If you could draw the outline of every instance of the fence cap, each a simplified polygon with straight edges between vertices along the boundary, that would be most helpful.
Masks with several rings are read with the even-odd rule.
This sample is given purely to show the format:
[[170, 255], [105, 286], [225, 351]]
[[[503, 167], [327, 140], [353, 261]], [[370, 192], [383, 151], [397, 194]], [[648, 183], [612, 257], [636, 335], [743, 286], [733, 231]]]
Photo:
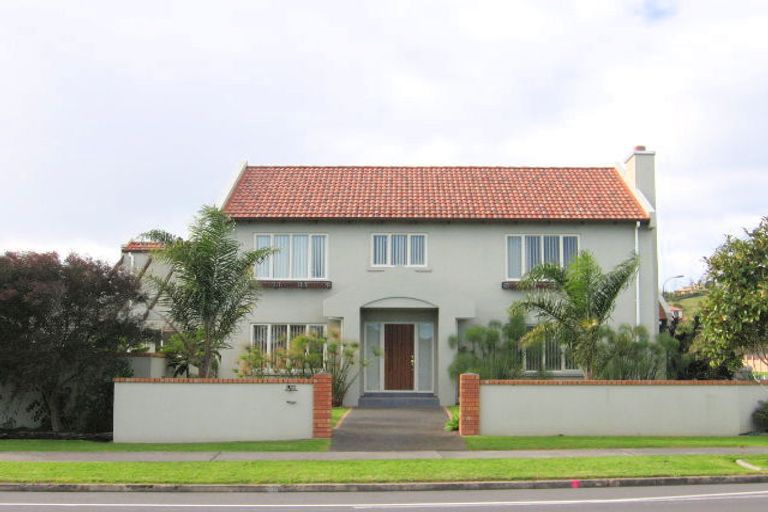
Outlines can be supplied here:
[[167, 384], [313, 384], [313, 378], [300, 378], [266, 377], [264, 378], [162, 378], [114, 378], [113, 383], [144, 383]]
[[551, 380], [517, 379], [510, 380], [498, 379], [481, 380], [482, 385], [506, 385], [529, 386], [535, 385], [552, 386], [740, 386], [761, 385], [755, 381], [737, 380], [589, 380], [571, 379]]

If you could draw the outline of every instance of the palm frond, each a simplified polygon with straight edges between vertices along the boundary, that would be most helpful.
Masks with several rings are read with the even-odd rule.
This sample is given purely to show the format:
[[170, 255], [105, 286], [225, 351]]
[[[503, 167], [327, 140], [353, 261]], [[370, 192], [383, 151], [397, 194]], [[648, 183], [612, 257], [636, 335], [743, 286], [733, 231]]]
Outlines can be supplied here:
[[559, 265], [548, 263], [538, 265], [528, 272], [518, 284], [521, 289], [534, 289], [543, 284], [549, 287], [562, 288], [566, 281], [566, 273]]
[[636, 274], [639, 267], [639, 258], [635, 255], [623, 261], [612, 270], [599, 279], [594, 290], [594, 313], [596, 317], [605, 320], [610, 316], [615, 306], [616, 300], [619, 294], [628, 287], [632, 279]]

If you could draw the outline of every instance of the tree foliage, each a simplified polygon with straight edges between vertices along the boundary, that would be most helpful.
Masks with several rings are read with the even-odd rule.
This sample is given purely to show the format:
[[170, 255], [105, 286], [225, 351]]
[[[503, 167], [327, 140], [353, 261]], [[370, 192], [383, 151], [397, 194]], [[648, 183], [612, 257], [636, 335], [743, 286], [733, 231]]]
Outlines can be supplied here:
[[671, 323], [668, 332], [659, 335], [658, 340], [666, 349], [666, 377], [675, 380], [730, 380], [734, 374], [734, 369], [738, 369], [741, 365], [741, 359], [732, 349], [722, 354], [722, 358], [719, 363], [714, 363], [706, 356], [696, 349], [695, 342], [701, 331], [700, 315], [696, 314], [693, 318], [680, 322]]
[[764, 217], [753, 231], [745, 231], [746, 237], [742, 239], [731, 236], [707, 260], [706, 280], [708, 293], [701, 310], [702, 320], [702, 331], [696, 348], [718, 365], [726, 360], [730, 350], [740, 355], [755, 355], [768, 365], [768, 217]]
[[200, 378], [215, 374], [217, 352], [230, 347], [226, 340], [236, 328], [241, 319], [251, 311], [257, 301], [259, 290], [258, 284], [253, 276], [254, 266], [272, 253], [271, 249], [240, 251], [240, 245], [234, 236], [235, 224], [224, 212], [214, 206], [203, 206], [190, 229], [190, 235], [186, 241], [160, 230], [155, 230], [145, 233], [145, 238], [164, 243], [164, 247], [155, 252], [155, 256], [169, 265], [172, 275], [170, 280], [155, 276], [150, 276], [161, 295], [161, 304], [166, 307], [172, 325], [180, 337], [184, 338], [182, 344], [188, 348], [198, 342], [201, 355], [196, 363]]
[[606, 323], [611, 317], [618, 295], [626, 288], [637, 271], [639, 263], [638, 256], [633, 256], [622, 262], [609, 272], [604, 273], [591, 253], [581, 251], [565, 269], [556, 264], [542, 264], [531, 270], [521, 282], [521, 286], [531, 291], [522, 299], [510, 307], [511, 314], [533, 312], [539, 321], [535, 327], [524, 335], [521, 341], [525, 345], [542, 343], [548, 340], [555, 340], [562, 346], [567, 347], [574, 361], [582, 370], [587, 378], [592, 378], [599, 349], [600, 340], [608, 334]]
[[71, 254], [62, 262], [56, 253], [7, 253], [0, 257], [0, 383], [10, 387], [18, 393], [37, 395], [41, 415], [54, 431], [89, 429], [88, 404], [96, 400], [111, 402], [103, 395], [111, 390], [111, 378], [127, 371], [123, 356], [128, 350], [141, 347], [150, 334], [130, 306], [145, 301], [139, 281], [127, 272], [112, 268], [103, 263]]

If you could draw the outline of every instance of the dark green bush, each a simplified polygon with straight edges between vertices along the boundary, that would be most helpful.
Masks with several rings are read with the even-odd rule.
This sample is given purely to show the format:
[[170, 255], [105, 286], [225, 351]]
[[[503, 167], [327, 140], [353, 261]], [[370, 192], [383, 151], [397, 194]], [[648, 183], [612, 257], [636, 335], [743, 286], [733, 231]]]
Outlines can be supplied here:
[[768, 401], [761, 401], [760, 404], [753, 413], [752, 416], [753, 421], [759, 431], [768, 431]]
[[622, 325], [615, 331], [608, 329], [598, 348], [595, 367], [595, 378], [607, 380], [652, 380], [658, 378], [662, 375], [666, 360], [666, 352], [663, 343], [651, 343], [647, 330], [641, 326], [635, 327], [627, 325]]

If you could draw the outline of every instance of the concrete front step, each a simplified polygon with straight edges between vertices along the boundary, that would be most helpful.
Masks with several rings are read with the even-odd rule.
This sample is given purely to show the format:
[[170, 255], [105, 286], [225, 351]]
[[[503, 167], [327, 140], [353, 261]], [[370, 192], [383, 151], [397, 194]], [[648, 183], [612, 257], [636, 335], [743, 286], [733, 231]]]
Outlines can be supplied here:
[[428, 408], [439, 407], [439, 401], [437, 397], [430, 393], [420, 393], [394, 392], [392, 393], [366, 393], [360, 397], [358, 407], [363, 408]]

